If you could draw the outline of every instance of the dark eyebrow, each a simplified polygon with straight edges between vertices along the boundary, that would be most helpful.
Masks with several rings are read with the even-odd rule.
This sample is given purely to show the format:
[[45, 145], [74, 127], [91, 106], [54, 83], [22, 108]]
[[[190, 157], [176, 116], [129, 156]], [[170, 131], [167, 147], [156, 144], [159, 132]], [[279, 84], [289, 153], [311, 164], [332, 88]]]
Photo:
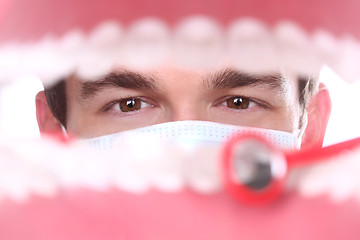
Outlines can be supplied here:
[[230, 69], [224, 70], [211, 75], [205, 80], [205, 84], [208, 88], [215, 89], [227, 89], [248, 86], [264, 86], [269, 88], [278, 89], [282, 90], [283, 89], [285, 78], [280, 74], [256, 74], [258, 75], [252, 74], [243, 73]]
[[95, 95], [99, 92], [109, 87], [119, 87], [131, 89], [152, 90], [157, 90], [157, 87], [153, 78], [147, 75], [129, 71], [121, 71], [119, 72], [112, 72], [106, 75], [102, 78], [97, 80], [91, 81], [87, 81], [82, 84], [81, 91], [81, 97], [84, 99], [89, 98]]

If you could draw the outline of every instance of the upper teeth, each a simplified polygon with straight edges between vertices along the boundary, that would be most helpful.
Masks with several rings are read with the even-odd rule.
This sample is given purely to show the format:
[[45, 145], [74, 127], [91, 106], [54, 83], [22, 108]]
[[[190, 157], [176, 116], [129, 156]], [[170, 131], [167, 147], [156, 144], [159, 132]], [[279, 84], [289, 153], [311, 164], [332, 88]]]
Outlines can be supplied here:
[[164, 21], [157, 19], [143, 19], [136, 22], [127, 29], [114, 22], [104, 22], [87, 35], [78, 30], [70, 31], [59, 39], [48, 37], [37, 43], [11, 44], [0, 46], [0, 56], [1, 82], [17, 79], [19, 72], [30, 75], [37, 74], [47, 83], [74, 72], [87, 79], [106, 73], [116, 65], [134, 67], [154, 67], [171, 59], [177, 64], [181, 64], [186, 67], [211, 67], [217, 64], [228, 64], [240, 70], [260, 72], [265, 71], [271, 71], [285, 67], [300, 73], [316, 74], [323, 64], [327, 64], [348, 81], [356, 80], [360, 75], [357, 65], [360, 59], [360, 45], [354, 38], [346, 37], [337, 39], [321, 28], [313, 33], [306, 33], [300, 26], [290, 22], [279, 22], [275, 27], [271, 28], [261, 21], [252, 19], [239, 19], [232, 22], [228, 28], [223, 28], [213, 19], [205, 17], [191, 17], [180, 22], [175, 28], [170, 29]]

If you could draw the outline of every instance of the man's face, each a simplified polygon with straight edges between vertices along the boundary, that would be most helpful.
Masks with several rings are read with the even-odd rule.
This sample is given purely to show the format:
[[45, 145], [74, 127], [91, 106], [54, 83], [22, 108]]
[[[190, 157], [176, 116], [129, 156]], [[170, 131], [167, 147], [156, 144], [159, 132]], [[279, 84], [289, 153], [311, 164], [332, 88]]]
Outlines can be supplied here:
[[291, 132], [299, 128], [300, 109], [298, 99], [297, 80], [292, 75], [285, 76], [280, 74], [272, 75], [246, 75], [233, 70], [224, 68], [208, 71], [193, 71], [170, 67], [163, 67], [153, 71], [142, 71], [138, 72], [119, 69], [103, 78], [92, 81], [83, 81], [72, 75], [67, 81], [68, 106], [67, 119], [67, 132], [79, 137], [94, 137], [165, 122], [183, 120], [200, 120], [246, 126], [279, 130]]

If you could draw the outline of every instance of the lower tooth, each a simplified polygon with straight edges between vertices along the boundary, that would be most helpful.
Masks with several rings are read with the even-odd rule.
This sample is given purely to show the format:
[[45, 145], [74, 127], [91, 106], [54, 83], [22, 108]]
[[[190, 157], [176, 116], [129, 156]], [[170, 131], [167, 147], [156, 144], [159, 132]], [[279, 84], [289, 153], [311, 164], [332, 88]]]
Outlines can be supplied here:
[[360, 153], [358, 150], [347, 153], [341, 152], [337, 156], [330, 159], [326, 159], [326, 162], [319, 163], [315, 166], [309, 167], [307, 172], [304, 173], [298, 184], [299, 190], [302, 196], [307, 197], [313, 197], [323, 195], [328, 195], [333, 202], [342, 202], [353, 197], [360, 196], [358, 174], [360, 167], [358, 160]]
[[334, 181], [333, 186], [330, 190], [329, 188], [330, 194], [330, 198], [335, 202], [343, 202], [353, 196], [356, 190], [354, 187], [354, 180], [356, 179], [351, 180], [351, 177], [349, 177], [343, 174], [339, 174], [336, 178], [338, 179], [333, 179]]
[[56, 195], [58, 187], [56, 182], [53, 175], [52, 177], [44, 168], [41, 168], [38, 166], [26, 170], [26, 184], [27, 190], [29, 194], [33, 194], [45, 197], [53, 197]]
[[325, 170], [325, 166], [316, 166], [309, 169], [308, 170], [302, 177], [299, 181], [299, 190], [301, 195], [308, 198], [313, 197], [324, 194], [326, 193], [328, 184], [327, 180], [327, 176], [330, 169]]
[[29, 185], [29, 181], [33, 176], [29, 175], [27, 171], [19, 163], [15, 162], [13, 163], [9, 163], [9, 165], [3, 173], [1, 173], [0, 189], [2, 190], [4, 197], [20, 203], [27, 201], [28, 198], [31, 193], [31, 188]]
[[146, 160], [141, 161], [141, 160], [130, 157], [130, 154], [124, 154], [116, 159], [111, 159], [115, 162], [114, 169], [115, 169], [113, 173], [114, 179], [113, 181], [115, 186], [122, 190], [134, 193], [145, 193], [150, 187], [149, 174], [147, 166]]
[[186, 182], [189, 187], [197, 192], [205, 194], [215, 193], [221, 189], [221, 185], [219, 169], [220, 169], [218, 158], [219, 156], [219, 148], [212, 146], [202, 146], [197, 148], [191, 158], [190, 158], [184, 163], [185, 167], [185, 172]]
[[162, 155], [157, 158], [154, 165], [150, 166], [151, 170], [151, 180], [153, 187], [161, 191], [170, 192], [175, 192], [179, 191], [184, 188], [183, 172], [184, 152], [179, 148], [169, 144], [167, 144]]

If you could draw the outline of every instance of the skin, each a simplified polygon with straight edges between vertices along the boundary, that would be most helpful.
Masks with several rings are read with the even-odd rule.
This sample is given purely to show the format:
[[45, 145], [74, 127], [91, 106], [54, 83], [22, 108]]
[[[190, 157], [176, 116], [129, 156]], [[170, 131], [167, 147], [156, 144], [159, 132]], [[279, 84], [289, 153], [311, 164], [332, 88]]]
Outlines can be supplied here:
[[[145, 126], [172, 121], [191, 120], [200, 120], [285, 131], [292, 132], [299, 129], [300, 108], [298, 101], [298, 95], [297, 82], [294, 77], [290, 75], [282, 76], [282, 80], [278, 87], [272, 87], [267, 84], [259, 84], [236, 87], [211, 87], [211, 82], [223, 69], [218, 69], [210, 71], [193, 71], [170, 67], [163, 67], [154, 71], [140, 72], [136, 73], [151, 78], [157, 89], [147, 89], [127, 88], [116, 86], [107, 86], [92, 92], [91, 96], [83, 97], [82, 90], [84, 81], [73, 74], [67, 81], [68, 106], [66, 130], [72, 135], [83, 138], [90, 138]], [[126, 103], [130, 98], [136, 99], [137, 103], [141, 102], [141, 107], [125, 111], [119, 107], [119, 102]], [[238, 109], [232, 104], [237, 96], [245, 100], [244, 109]], [[121, 72], [125, 69], [114, 69], [114, 72]]]

